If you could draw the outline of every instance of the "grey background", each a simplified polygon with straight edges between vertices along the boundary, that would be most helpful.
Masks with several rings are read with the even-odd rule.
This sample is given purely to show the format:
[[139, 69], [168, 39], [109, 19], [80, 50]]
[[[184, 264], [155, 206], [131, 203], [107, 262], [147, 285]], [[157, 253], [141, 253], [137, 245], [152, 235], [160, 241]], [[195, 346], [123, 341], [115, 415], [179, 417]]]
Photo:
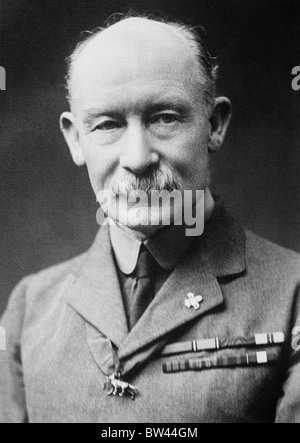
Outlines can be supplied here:
[[0, 92], [0, 227], [0, 315], [13, 287], [23, 276], [77, 255], [89, 247], [98, 228], [96, 221], [97, 204], [90, 187], [86, 170], [74, 167], [58, 127], [59, 114], [67, 108], [63, 84], [65, 72], [64, 59], [74, 47], [81, 31], [92, 29], [102, 24], [113, 12], [128, 12], [130, 6], [136, 12], [160, 12], [171, 20], [178, 20], [205, 27], [211, 52], [219, 57], [220, 71], [219, 93], [230, 96], [234, 107], [234, 118], [223, 150], [215, 158], [213, 164], [214, 190], [221, 195], [230, 209], [245, 225], [264, 237], [300, 252], [300, 187], [299, 183], [300, 161], [300, 93], [291, 89], [291, 69], [300, 64], [300, 1], [278, 0], [157, 0], [147, 1], [98, 0], [81, 1], [1, 0], [0, 5], [0, 65], [5, 67], [7, 72], [7, 92]]

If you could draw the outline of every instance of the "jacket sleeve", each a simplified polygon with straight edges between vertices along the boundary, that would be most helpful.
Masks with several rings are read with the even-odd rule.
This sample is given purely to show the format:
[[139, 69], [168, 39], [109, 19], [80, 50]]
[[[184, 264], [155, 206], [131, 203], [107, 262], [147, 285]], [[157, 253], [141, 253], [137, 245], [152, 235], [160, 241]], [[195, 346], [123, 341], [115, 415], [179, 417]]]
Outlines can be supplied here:
[[283, 388], [282, 396], [278, 403], [276, 419], [276, 423], [300, 423], [300, 283], [296, 292], [295, 302], [293, 308], [293, 319], [291, 331], [290, 348], [290, 354], [288, 367]]
[[23, 321], [25, 312], [25, 303], [28, 278], [26, 278], [15, 289], [9, 301], [8, 306], [3, 316], [0, 321], [2, 344], [0, 352], [0, 423], [27, 423], [27, 418], [25, 391], [23, 377], [22, 362], [21, 341]]

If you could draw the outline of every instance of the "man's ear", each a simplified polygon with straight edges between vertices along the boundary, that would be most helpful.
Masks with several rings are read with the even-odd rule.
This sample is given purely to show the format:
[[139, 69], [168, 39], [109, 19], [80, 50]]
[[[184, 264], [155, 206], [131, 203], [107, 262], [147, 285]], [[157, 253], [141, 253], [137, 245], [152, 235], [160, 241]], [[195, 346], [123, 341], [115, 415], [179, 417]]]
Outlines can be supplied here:
[[75, 123], [75, 119], [72, 113], [68, 112], [64, 112], [60, 118], [60, 127], [66, 141], [70, 150], [70, 152], [74, 162], [77, 166], [82, 166], [86, 164], [85, 159], [79, 141], [79, 133]]
[[219, 150], [222, 145], [230, 122], [232, 113], [232, 108], [231, 103], [229, 99], [225, 97], [219, 97], [215, 99], [215, 103], [213, 113], [210, 119], [211, 127], [211, 133], [209, 142], [208, 146], [209, 152], [215, 152]]

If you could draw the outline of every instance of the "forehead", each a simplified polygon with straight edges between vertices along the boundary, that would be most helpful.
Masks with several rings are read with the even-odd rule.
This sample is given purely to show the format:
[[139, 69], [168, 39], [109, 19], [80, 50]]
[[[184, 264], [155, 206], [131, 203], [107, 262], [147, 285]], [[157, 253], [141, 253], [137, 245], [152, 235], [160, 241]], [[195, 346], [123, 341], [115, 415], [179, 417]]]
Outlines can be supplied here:
[[[200, 66], [195, 55], [191, 50], [187, 42], [172, 29], [158, 23], [152, 24], [147, 23], [130, 26], [126, 24], [116, 29], [110, 28], [94, 38], [83, 50], [79, 56], [74, 66], [72, 85], [72, 100], [81, 108], [85, 102], [92, 101], [107, 100], [125, 92], [137, 93], [160, 94], [164, 91], [169, 94], [175, 90], [188, 93], [191, 89], [203, 81]], [[131, 94], [125, 94], [129, 99]]]

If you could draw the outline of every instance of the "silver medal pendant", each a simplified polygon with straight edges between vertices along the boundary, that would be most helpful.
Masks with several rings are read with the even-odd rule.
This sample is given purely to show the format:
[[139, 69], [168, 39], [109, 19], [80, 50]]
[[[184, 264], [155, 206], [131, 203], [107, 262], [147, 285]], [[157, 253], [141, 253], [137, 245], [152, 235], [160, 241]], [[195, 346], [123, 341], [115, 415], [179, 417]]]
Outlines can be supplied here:
[[116, 375], [117, 374], [112, 374], [114, 375], [106, 376], [106, 382], [103, 389], [107, 390], [108, 396], [116, 396], [123, 397], [124, 395], [131, 396], [132, 400], [135, 400], [135, 398], [137, 394], [137, 390], [135, 387], [124, 381], [122, 379], [120, 374]]

